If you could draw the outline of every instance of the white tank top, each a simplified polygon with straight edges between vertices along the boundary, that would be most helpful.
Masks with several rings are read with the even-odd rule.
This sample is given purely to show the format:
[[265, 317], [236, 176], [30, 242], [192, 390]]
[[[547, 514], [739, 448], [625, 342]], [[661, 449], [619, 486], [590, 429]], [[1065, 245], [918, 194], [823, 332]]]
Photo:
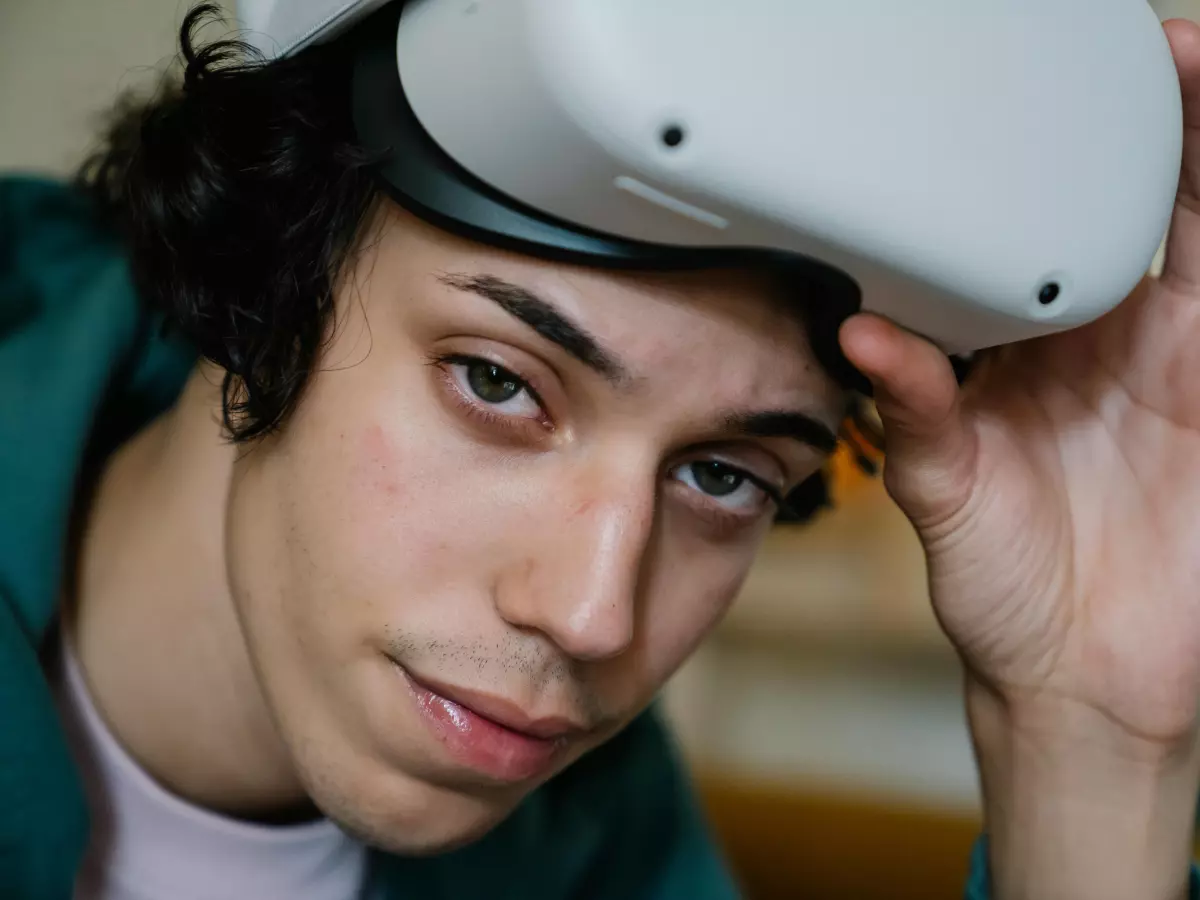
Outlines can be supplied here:
[[59, 672], [50, 673], [71, 749], [83, 778], [92, 824], [87, 853], [76, 882], [74, 900], [358, 900], [363, 896], [367, 858], [365, 848], [327, 819], [291, 826], [265, 826], [235, 820], [192, 805], [167, 791], [144, 772], [115, 739], [92, 702], [84, 678], [66, 640], [60, 640]]

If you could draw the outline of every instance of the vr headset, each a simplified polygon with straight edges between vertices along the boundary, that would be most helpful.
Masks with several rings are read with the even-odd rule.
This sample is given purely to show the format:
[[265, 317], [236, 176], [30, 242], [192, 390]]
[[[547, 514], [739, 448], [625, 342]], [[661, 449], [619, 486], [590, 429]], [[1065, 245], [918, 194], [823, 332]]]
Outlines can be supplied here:
[[390, 195], [411, 211], [455, 233], [535, 255], [590, 265], [637, 268], [685, 268], [759, 264], [789, 268], [806, 278], [833, 323], [860, 309], [879, 313], [959, 354], [1076, 327], [1113, 309], [1145, 274], [1166, 231], [1178, 181], [1183, 142], [1178, 76], [1160, 22], [1145, 0], [453, 0], [240, 0], [244, 37], [271, 60], [332, 39], [355, 41], [353, 116], [362, 144], [385, 155], [379, 172]]

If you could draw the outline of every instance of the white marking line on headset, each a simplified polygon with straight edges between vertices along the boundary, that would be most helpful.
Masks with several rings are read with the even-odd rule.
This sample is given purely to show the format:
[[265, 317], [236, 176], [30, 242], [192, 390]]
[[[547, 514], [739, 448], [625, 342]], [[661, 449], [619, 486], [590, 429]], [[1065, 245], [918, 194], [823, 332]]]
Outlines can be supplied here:
[[723, 230], [729, 226], [728, 220], [718, 215], [683, 201], [629, 176], [621, 175], [614, 178], [614, 187], [680, 215], [687, 217], [716, 229]]

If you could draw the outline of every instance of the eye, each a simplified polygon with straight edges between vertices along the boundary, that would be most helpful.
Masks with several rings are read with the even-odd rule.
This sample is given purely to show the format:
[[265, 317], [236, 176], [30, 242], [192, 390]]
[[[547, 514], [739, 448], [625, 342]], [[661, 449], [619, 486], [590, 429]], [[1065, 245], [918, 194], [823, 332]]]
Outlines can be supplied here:
[[492, 412], [518, 417], [539, 418], [543, 415], [540, 402], [526, 381], [511, 371], [489, 360], [476, 357], [463, 356], [444, 359], [444, 363], [464, 397], [479, 401]]
[[523, 390], [523, 384], [516, 376], [501, 367], [479, 360], [466, 366], [468, 384], [473, 393], [482, 400], [491, 404], [501, 404], [515, 397]]
[[773, 492], [766, 490], [756, 478], [741, 470], [719, 461], [706, 460], [689, 462], [674, 468], [673, 475], [678, 481], [711, 499], [727, 509], [751, 512], [763, 506], [766, 500], [773, 496]]
[[704, 492], [715, 497], [723, 497], [735, 493], [747, 480], [744, 474], [723, 464], [714, 462], [703, 462], [690, 464], [690, 471], [695, 485]]

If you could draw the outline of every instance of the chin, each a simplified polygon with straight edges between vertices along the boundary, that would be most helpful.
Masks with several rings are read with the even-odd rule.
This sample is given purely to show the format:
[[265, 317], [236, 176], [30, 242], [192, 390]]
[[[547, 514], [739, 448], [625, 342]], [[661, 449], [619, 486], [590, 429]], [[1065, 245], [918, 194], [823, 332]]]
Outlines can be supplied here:
[[325, 815], [367, 846], [397, 855], [414, 857], [438, 855], [477, 842], [508, 817], [524, 797], [505, 792], [505, 796], [476, 796], [426, 784], [410, 783], [390, 791], [376, 790], [362, 793], [339, 790], [321, 779], [315, 779], [309, 794]]
[[512, 813], [510, 809], [499, 815], [467, 824], [460, 824], [438, 829], [431, 829], [423, 834], [408, 835], [398, 839], [388, 834], [369, 836], [359, 836], [363, 842], [377, 849], [400, 856], [413, 857], [437, 856], [471, 845], [482, 839]]

